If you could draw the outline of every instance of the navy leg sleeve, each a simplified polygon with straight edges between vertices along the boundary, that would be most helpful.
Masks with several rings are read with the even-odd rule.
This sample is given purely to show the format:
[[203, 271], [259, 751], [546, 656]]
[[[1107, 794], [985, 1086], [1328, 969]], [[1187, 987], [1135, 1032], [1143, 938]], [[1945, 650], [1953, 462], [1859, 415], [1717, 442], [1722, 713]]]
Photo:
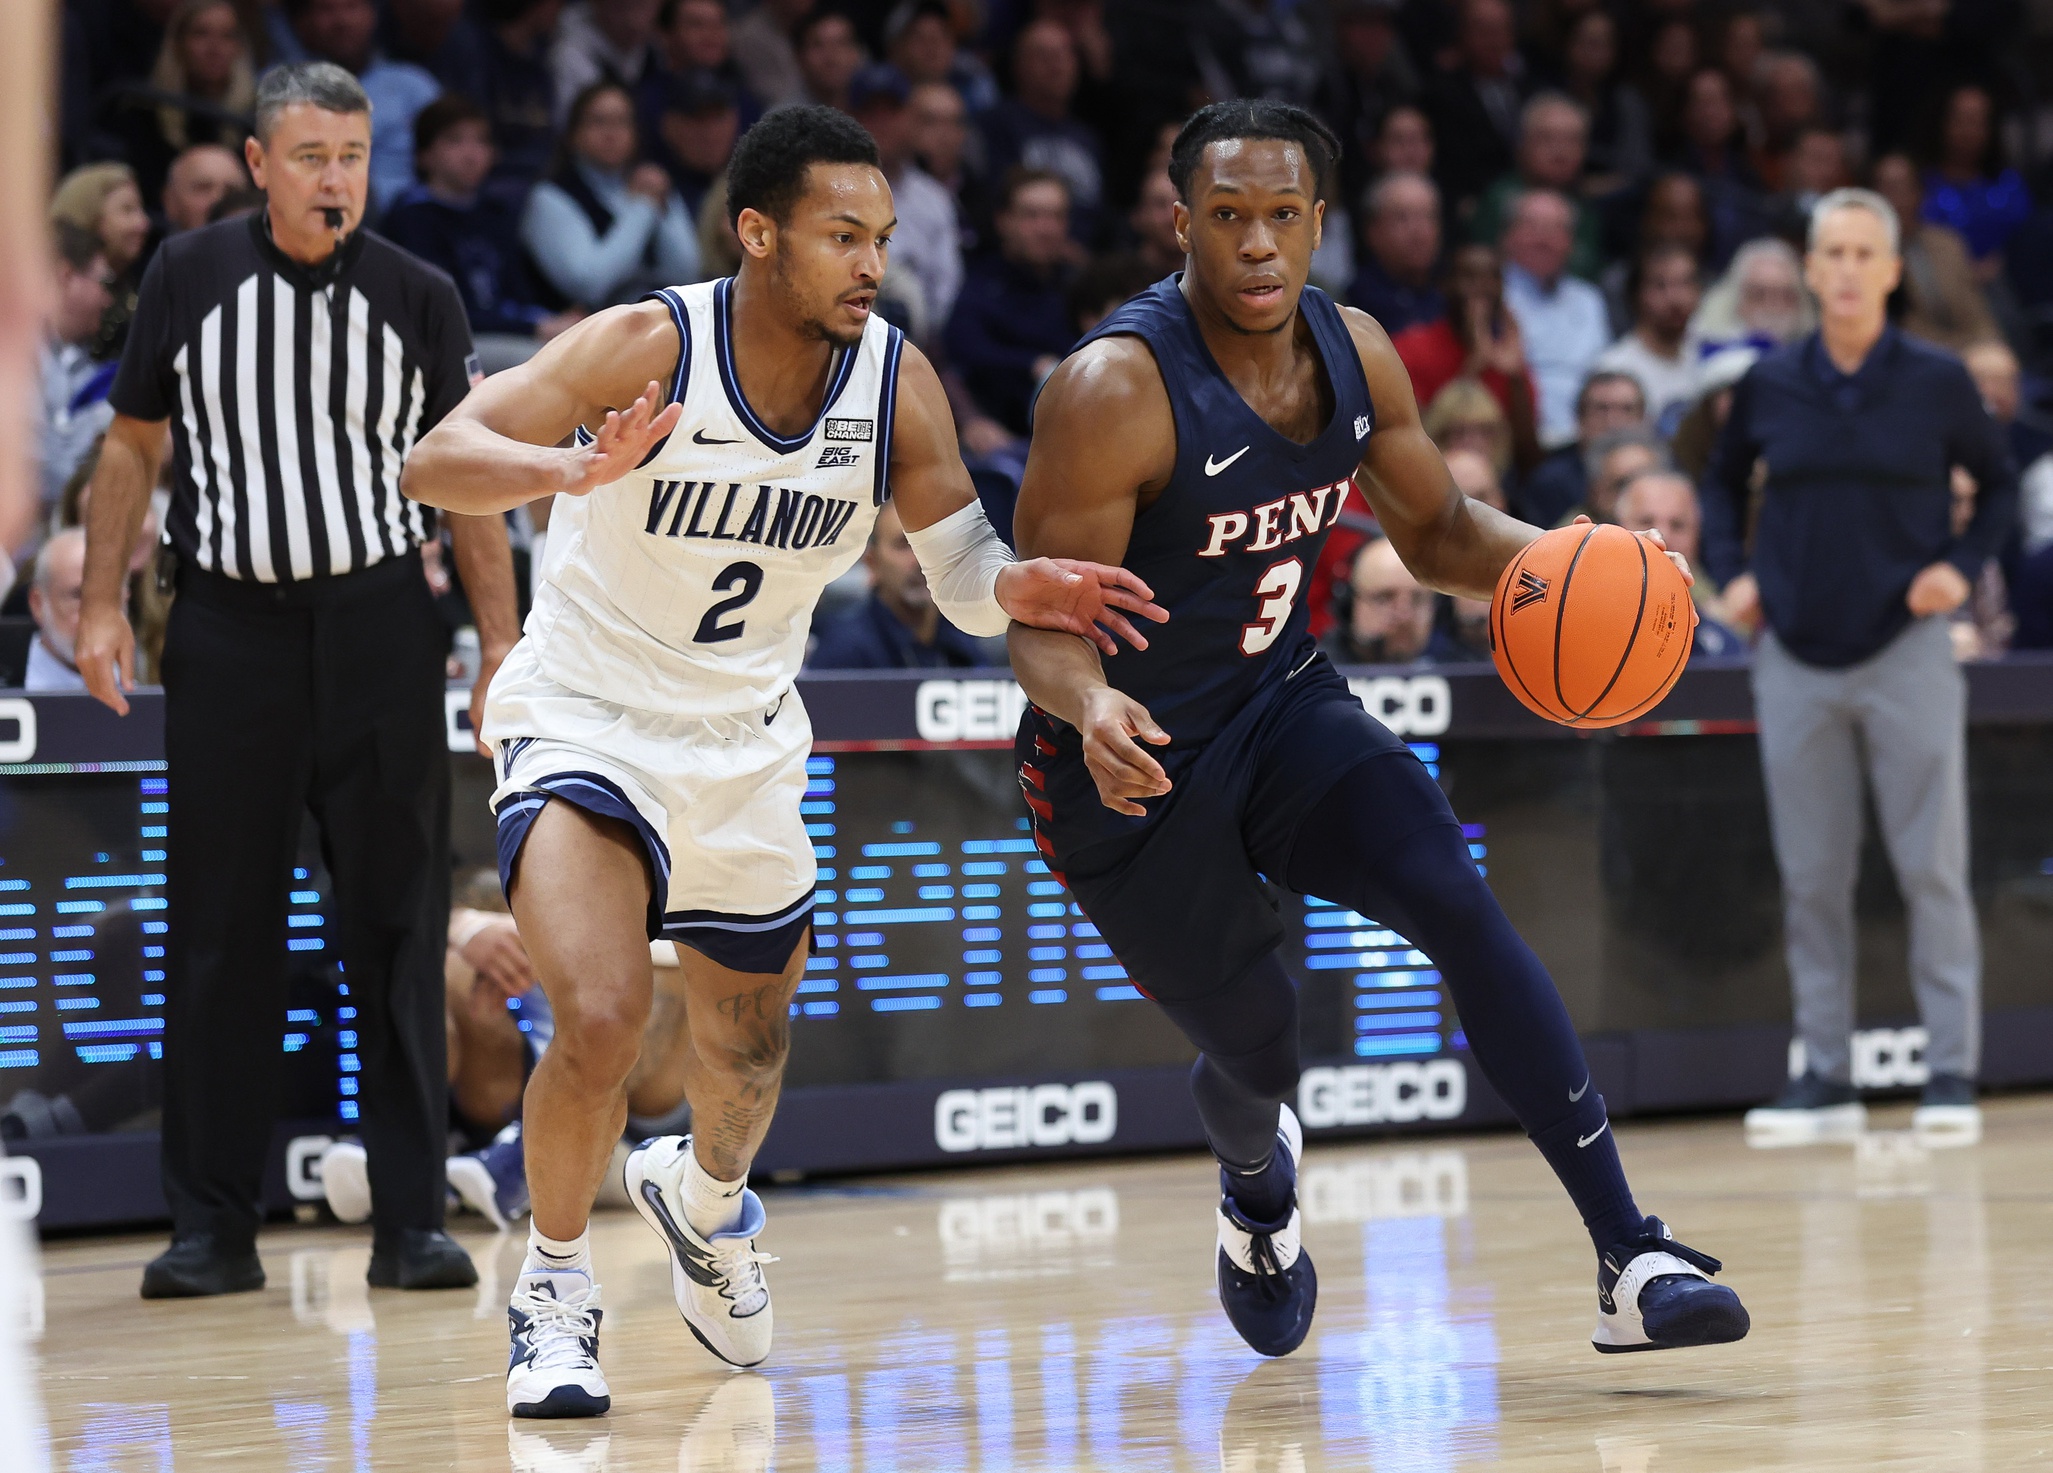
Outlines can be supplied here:
[[1341, 903], [1400, 932], [1432, 960], [1451, 992], [1475, 1060], [1569, 1191], [1599, 1251], [1642, 1234], [1642, 1222], [1613, 1143], [1602, 1098], [1591, 1088], [1587, 1063], [1565, 1006], [1541, 962], [1508, 921], [1471, 859], [1459, 823], [1423, 766], [1407, 752], [1373, 756], [1353, 768], [1304, 813], [1282, 870], [1291, 889]]
[[1193, 1093], [1213, 1151], [1222, 1163], [1242, 1173], [1262, 1168], [1274, 1153], [1279, 1104], [1295, 1090], [1299, 1074], [1299, 1029], [1296, 987], [1273, 953], [1264, 956], [1226, 988], [1202, 998], [1162, 1004], [1170, 1016], [1202, 1053], [1192, 1072]]

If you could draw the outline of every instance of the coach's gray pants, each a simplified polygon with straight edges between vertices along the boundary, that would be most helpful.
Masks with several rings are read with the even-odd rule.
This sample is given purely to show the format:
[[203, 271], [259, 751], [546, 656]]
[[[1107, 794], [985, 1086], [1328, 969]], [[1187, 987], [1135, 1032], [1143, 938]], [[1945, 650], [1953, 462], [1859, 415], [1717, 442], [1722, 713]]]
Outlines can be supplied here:
[[1926, 1059], [1932, 1071], [1975, 1077], [1980, 1064], [1980, 953], [1977, 920], [1968, 884], [1965, 740], [1965, 680], [1952, 655], [1946, 619], [1920, 618], [1874, 657], [1846, 669], [1819, 668], [1797, 660], [1766, 632], [1755, 655], [1753, 685], [1774, 847], [1783, 882], [1787, 959], [1792, 982], [1796, 1025], [1811, 1071], [1843, 1084], [1850, 1078], [1850, 1038], [1855, 1022], [1856, 939], [1853, 903], [1862, 833], [1862, 768], [1872, 781], [1883, 837], [1908, 912], [1911, 979], [1928, 1039]]

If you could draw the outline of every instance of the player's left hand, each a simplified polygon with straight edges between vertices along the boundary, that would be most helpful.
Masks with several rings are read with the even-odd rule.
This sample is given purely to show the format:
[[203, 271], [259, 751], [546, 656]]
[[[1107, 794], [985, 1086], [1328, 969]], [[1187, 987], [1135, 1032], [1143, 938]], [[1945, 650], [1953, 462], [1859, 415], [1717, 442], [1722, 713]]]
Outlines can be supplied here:
[[[1657, 529], [1647, 529], [1634, 534], [1645, 538], [1664, 553], [1682, 575], [1686, 586], [1693, 587], [1696, 580], [1686, 557], [1681, 553], [1668, 549], [1663, 534]], [[1578, 515], [1571, 525], [1587, 525], [1593, 521], [1588, 515]]]
[[1153, 603], [1151, 588], [1127, 569], [1073, 559], [1037, 558], [1011, 564], [999, 572], [995, 588], [997, 600], [1006, 613], [1022, 624], [1074, 634], [1091, 641], [1106, 655], [1119, 654], [1118, 635], [1137, 649], [1147, 649], [1148, 641], [1124, 614], [1131, 613], [1157, 623], [1169, 620], [1168, 611]]

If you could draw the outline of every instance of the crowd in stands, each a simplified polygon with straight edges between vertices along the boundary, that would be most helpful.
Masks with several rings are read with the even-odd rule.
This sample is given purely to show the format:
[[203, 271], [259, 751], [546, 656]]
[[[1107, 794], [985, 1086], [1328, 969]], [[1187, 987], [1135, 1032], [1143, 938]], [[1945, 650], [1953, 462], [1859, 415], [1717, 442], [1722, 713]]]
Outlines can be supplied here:
[[[1180, 266], [1166, 153], [1179, 121], [1208, 99], [1256, 95], [1312, 107], [1345, 145], [1311, 278], [1385, 327], [1461, 489], [1547, 527], [1579, 515], [1662, 531], [1689, 552], [1701, 517], [1695, 499], [1734, 386], [1758, 357], [1815, 326], [1801, 255], [1810, 204], [1843, 184], [1871, 184], [1900, 216], [1905, 271], [1891, 311], [1900, 330], [1963, 356], [2025, 475], [2021, 515], [1955, 629], [1963, 659], [2053, 645], [2053, 202], [2035, 145], [2053, 122], [2053, 29], [2019, 0], [758, 0], [66, 0], [52, 230], [56, 277], [38, 409], [47, 533], [75, 523], [81, 467], [88, 467], [142, 269], [164, 237], [257, 207], [240, 159], [256, 77], [285, 60], [331, 59], [358, 75], [374, 104], [371, 226], [455, 278], [488, 371], [517, 363], [588, 312], [734, 269], [723, 174], [737, 136], [766, 111], [799, 101], [845, 108], [875, 135], [900, 216], [881, 306], [941, 367], [970, 469], [1004, 528], [1036, 390], [1048, 370], [1119, 300]], [[1314, 632], [1350, 661], [1486, 658], [1480, 612], [1417, 587], [1355, 500], [1309, 587]], [[816, 664], [961, 664], [993, 652], [945, 627], [887, 518], [858, 578], [822, 609]], [[1753, 634], [1699, 568], [1700, 651], [1740, 654]]]

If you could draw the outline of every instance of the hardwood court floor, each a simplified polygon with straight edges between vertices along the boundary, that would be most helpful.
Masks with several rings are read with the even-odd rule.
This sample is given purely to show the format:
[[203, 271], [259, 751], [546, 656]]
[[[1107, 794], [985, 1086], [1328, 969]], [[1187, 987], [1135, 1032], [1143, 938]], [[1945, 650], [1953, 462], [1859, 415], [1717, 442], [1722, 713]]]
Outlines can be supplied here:
[[1230, 1334], [1210, 1291], [1212, 1174], [1197, 1156], [924, 1175], [769, 1193], [779, 1347], [763, 1375], [719, 1369], [676, 1322], [658, 1244], [632, 1213], [602, 1215], [594, 1235], [607, 1298], [603, 1353], [617, 1409], [603, 1424], [515, 1424], [502, 1413], [503, 1296], [520, 1240], [465, 1233], [486, 1277], [481, 1291], [422, 1296], [365, 1290], [366, 1232], [313, 1227], [266, 1234], [267, 1292], [202, 1303], [143, 1304], [134, 1289], [156, 1238], [57, 1243], [43, 1253], [42, 1385], [57, 1470], [508, 1469], [618, 1473], [790, 1470], [1200, 1469], [1236, 1473], [1479, 1467], [1633, 1473], [1782, 1469], [2005, 1470], [2053, 1464], [2053, 1095], [1994, 1102], [1980, 1146], [1926, 1151], [1909, 1136], [1907, 1107], [1877, 1110], [1858, 1144], [1751, 1152], [1734, 1120], [1624, 1126], [1618, 1133], [1644, 1205], [1670, 1218], [1685, 1241], [1724, 1257], [1755, 1318], [1750, 1340], [1715, 1350], [1602, 1358], [1586, 1344], [1594, 1315], [1591, 1255], [1569, 1207], [1534, 1151], [1513, 1135], [1312, 1148], [1304, 1171], [1307, 1233], [1324, 1288], [1317, 1327], [1296, 1357], [1264, 1364]]

